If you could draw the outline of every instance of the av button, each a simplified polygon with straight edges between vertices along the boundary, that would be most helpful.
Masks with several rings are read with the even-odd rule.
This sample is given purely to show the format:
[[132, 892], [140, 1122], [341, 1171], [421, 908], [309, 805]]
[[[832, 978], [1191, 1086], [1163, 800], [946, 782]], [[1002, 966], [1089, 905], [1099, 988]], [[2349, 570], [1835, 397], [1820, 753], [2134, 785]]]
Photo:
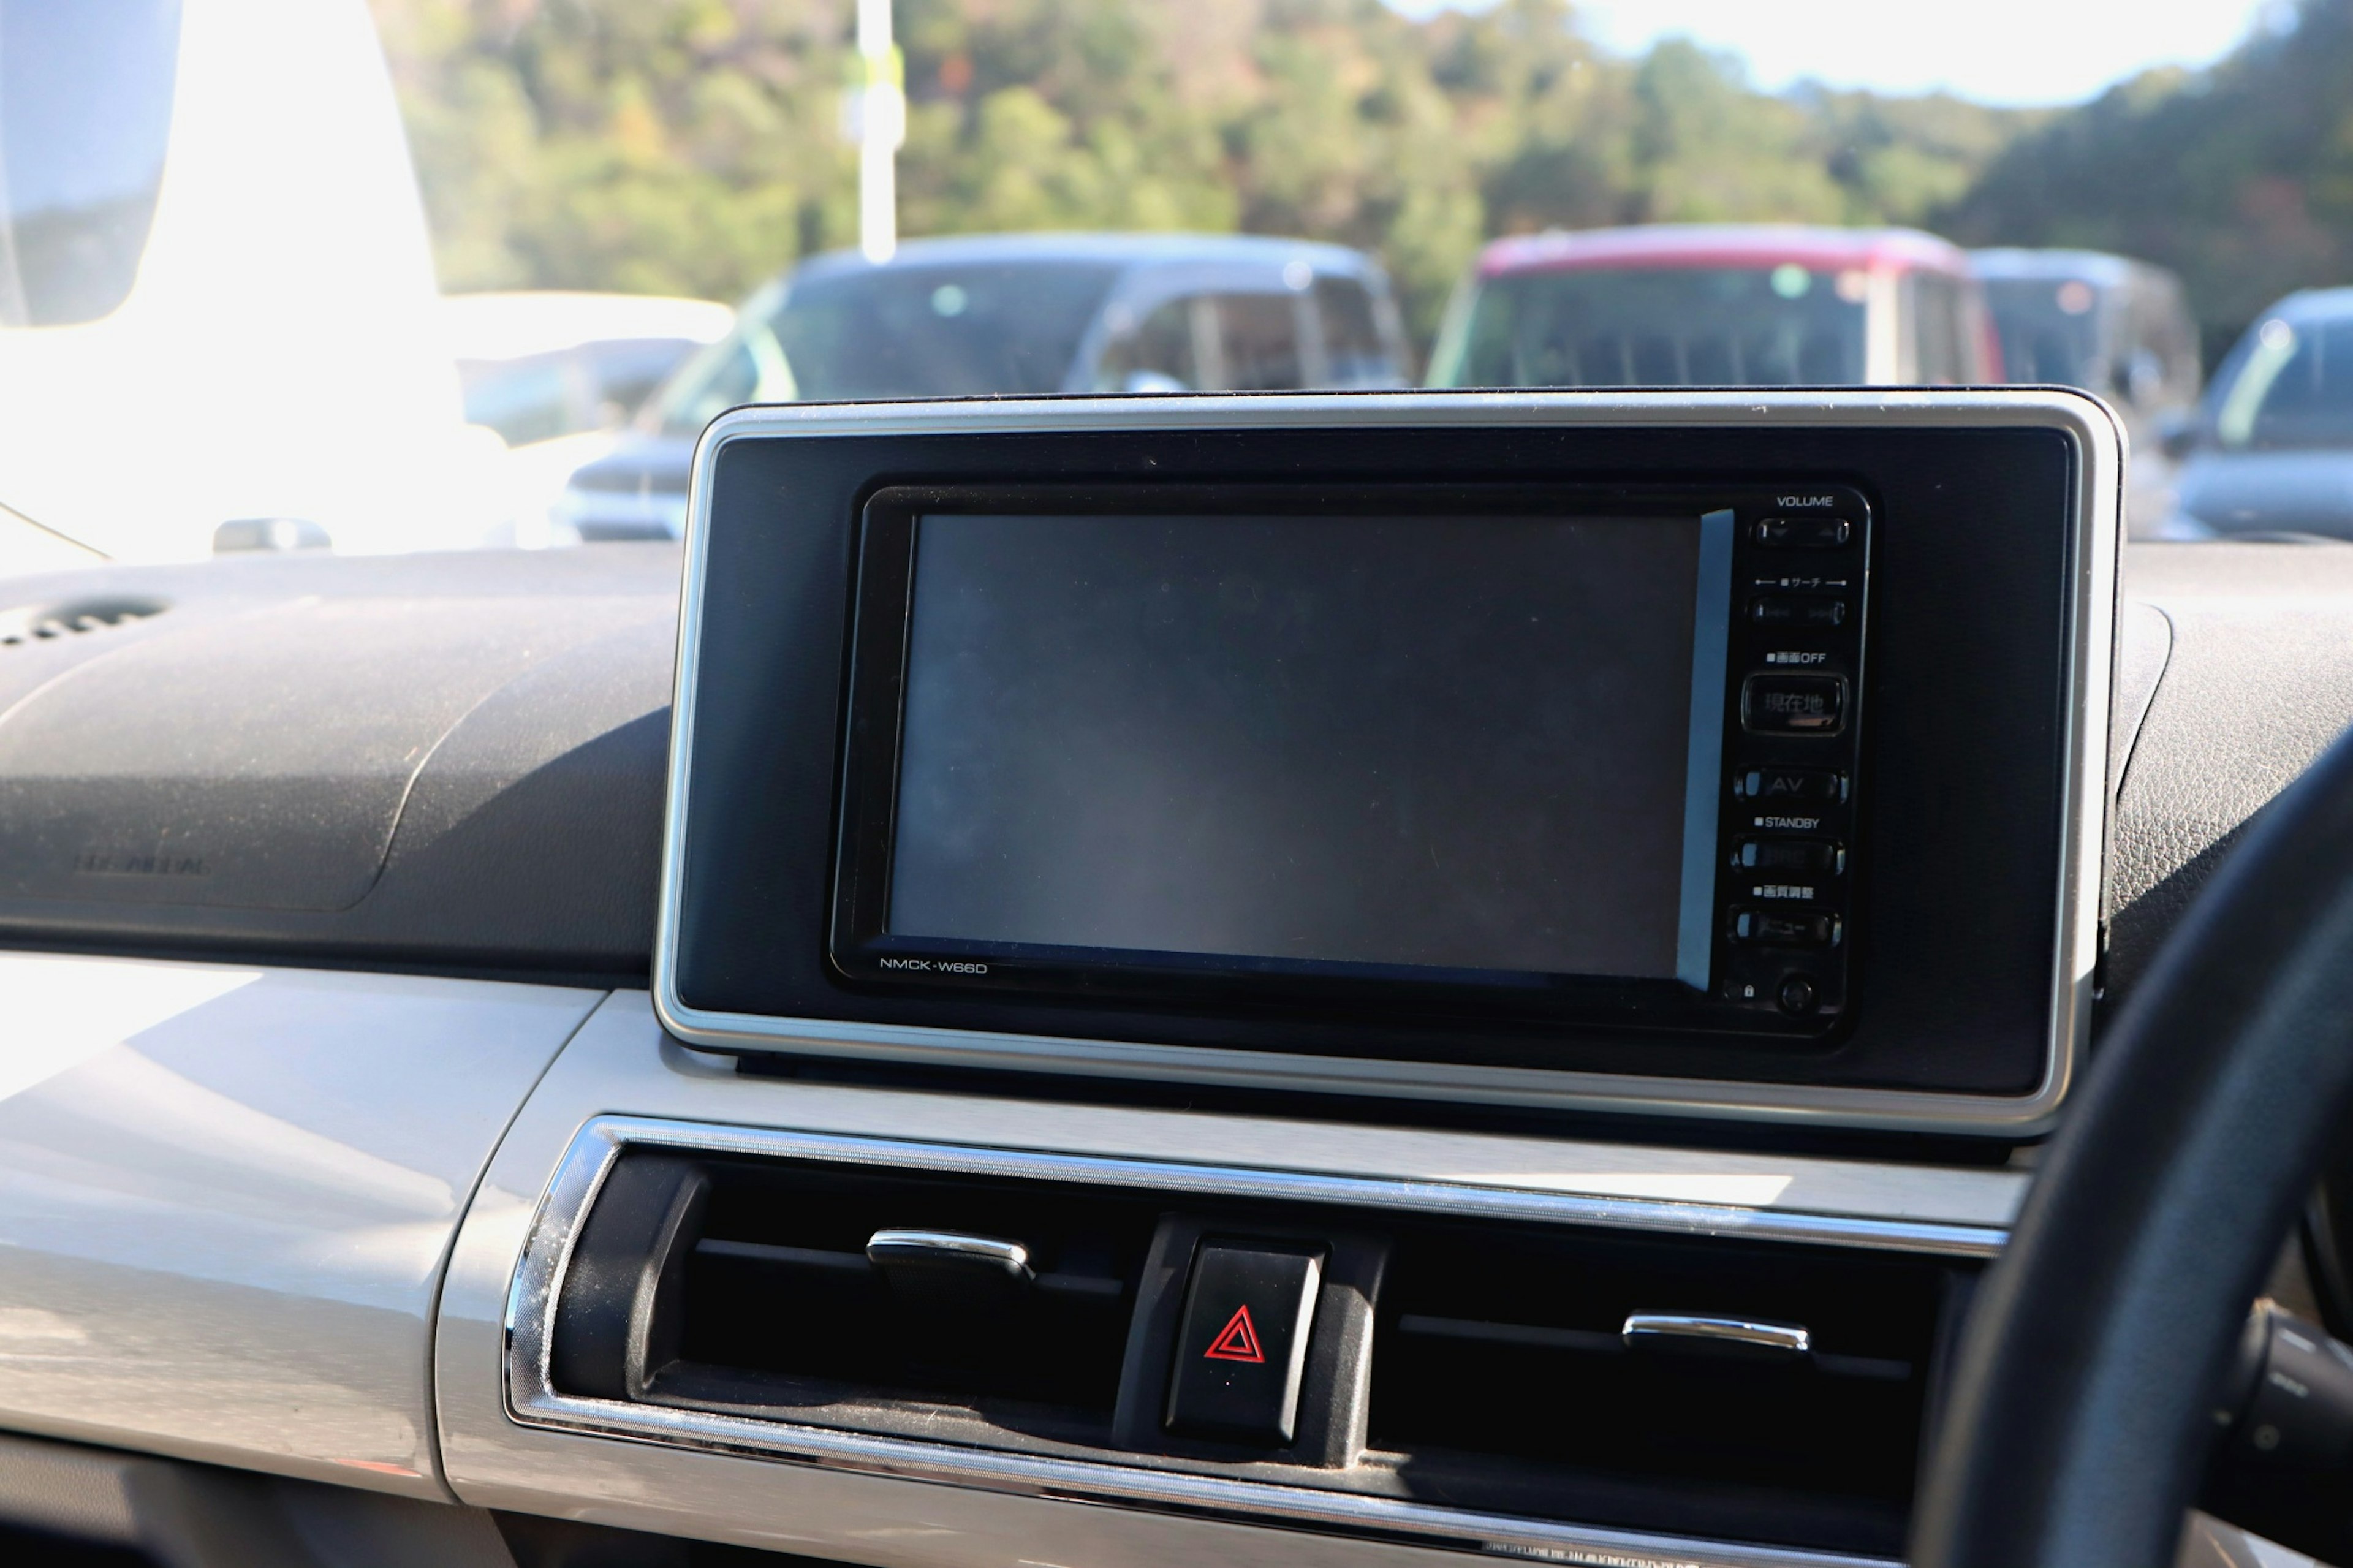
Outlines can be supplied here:
[[1321, 1254], [1275, 1244], [1212, 1241], [1202, 1244], [1196, 1257], [1178, 1334], [1166, 1424], [1175, 1433], [1271, 1447], [1292, 1442], [1309, 1331], [1320, 1287]]
[[1743, 727], [1752, 733], [1815, 736], [1835, 735], [1844, 728], [1847, 685], [1845, 678], [1832, 675], [1759, 673], [1747, 676], [1742, 690], [1741, 710]]
[[1835, 804], [1846, 800], [1847, 782], [1844, 773], [1831, 770], [1791, 768], [1746, 768], [1735, 773], [1735, 794], [1745, 800], [1775, 806]]

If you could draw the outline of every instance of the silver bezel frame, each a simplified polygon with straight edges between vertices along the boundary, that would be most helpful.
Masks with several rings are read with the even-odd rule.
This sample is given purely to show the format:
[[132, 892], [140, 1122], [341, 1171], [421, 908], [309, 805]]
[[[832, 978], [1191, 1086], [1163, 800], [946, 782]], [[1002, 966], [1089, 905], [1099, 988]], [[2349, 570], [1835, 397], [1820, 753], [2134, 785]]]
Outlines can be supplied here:
[[[1959, 391], [1873, 389], [1736, 392], [1469, 392], [1009, 400], [754, 406], [724, 414], [703, 432], [694, 453], [687, 524], [659, 917], [651, 992], [660, 1023], [685, 1044], [732, 1052], [766, 1051], [1307, 1092], [2021, 1137], [2047, 1131], [2070, 1086], [2088, 1037], [2097, 931], [2125, 434], [2112, 412], [2095, 397], [2063, 389], [1999, 389]], [[734, 1014], [690, 1007], [678, 994], [676, 954], [712, 470], [718, 453], [732, 441], [823, 436], [1198, 430], [1203, 428], [1571, 426], [1789, 429], [1859, 424], [1901, 426], [2051, 428], [2070, 439], [2078, 458], [2070, 540], [2064, 797], [2072, 803], [2062, 834], [2053, 978], [2043, 1074], [2032, 1091], [2014, 1096], [1827, 1087], [1350, 1058]]]
[[1388, 1179], [1039, 1152], [610, 1115], [591, 1119], [571, 1140], [538, 1206], [509, 1287], [502, 1324], [506, 1413], [522, 1426], [797, 1460], [839, 1469], [1145, 1509], [1203, 1513], [1246, 1522], [1456, 1548], [1470, 1541], [1482, 1552], [1635, 1568], [1884, 1568], [1877, 1559], [1546, 1521], [1356, 1493], [1089, 1458], [1026, 1454], [681, 1408], [564, 1394], [552, 1384], [554, 1317], [578, 1231], [620, 1153], [630, 1145], [718, 1155], [744, 1155], [1134, 1188], [1212, 1198], [1250, 1197], [1538, 1223], [1981, 1258], [1997, 1254], [2008, 1231], [1989, 1226], [1765, 1211], [1729, 1205], [1613, 1197], [1420, 1180]]

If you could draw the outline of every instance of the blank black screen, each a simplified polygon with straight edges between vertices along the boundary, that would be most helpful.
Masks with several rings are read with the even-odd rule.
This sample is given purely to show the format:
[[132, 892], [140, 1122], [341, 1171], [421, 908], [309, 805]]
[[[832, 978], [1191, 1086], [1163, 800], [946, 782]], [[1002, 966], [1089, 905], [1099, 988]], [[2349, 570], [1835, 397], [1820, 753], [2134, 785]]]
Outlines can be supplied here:
[[1675, 974], [1700, 522], [1694, 518], [934, 515], [918, 522], [888, 928], [897, 936], [1270, 959], [1670, 978]]

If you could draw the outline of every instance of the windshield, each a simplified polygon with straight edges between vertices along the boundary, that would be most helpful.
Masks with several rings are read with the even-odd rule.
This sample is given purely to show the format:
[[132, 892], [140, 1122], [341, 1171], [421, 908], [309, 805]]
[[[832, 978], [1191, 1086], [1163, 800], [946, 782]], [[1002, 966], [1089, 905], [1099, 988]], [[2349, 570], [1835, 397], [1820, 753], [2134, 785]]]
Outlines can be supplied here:
[[1866, 281], [1861, 271], [1821, 273], [1790, 261], [1771, 267], [1621, 268], [1507, 276], [1477, 283], [1458, 348], [1442, 347], [1433, 374], [1440, 384], [1468, 386], [1775, 385], [1855, 384], [1863, 381]]
[[792, 281], [775, 303], [746, 309], [736, 331], [683, 374], [661, 401], [659, 426], [690, 436], [730, 406], [759, 401], [944, 397], [997, 394], [1047, 394], [1063, 390], [1082, 339], [1118, 272], [1103, 263], [1040, 258], [1033, 260], [863, 268]]
[[1997, 324], [2005, 370], [2017, 381], [2092, 387], [2100, 353], [2098, 295], [2093, 285], [2080, 279], [1993, 279], [1986, 282], [1987, 298]]
[[[292, 542], [341, 552], [568, 547], [680, 535], [695, 437], [732, 407], [792, 400], [1217, 395], [1317, 389], [2080, 384], [2132, 422], [2131, 533], [2200, 539], [2286, 514], [2215, 478], [2215, 463], [2348, 446], [2334, 334], [2314, 296], [2353, 283], [2341, 104], [2353, 70], [2353, 0], [2233, 0], [2158, 8], [2115, 0], [1981, 0], [1894, 26], [1861, 0], [0, 0], [0, 514], [122, 561], [187, 560]], [[2353, 536], [2353, 486], [2325, 519], [2299, 500], [2295, 527]], [[140, 461], [121, 459], [125, 411], [170, 410], [140, 422]]]

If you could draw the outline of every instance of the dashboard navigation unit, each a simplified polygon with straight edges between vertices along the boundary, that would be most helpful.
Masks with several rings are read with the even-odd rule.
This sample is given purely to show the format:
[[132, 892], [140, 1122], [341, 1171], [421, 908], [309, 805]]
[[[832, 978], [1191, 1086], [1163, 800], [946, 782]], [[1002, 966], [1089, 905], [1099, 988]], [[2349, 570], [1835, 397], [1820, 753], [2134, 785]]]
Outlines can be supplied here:
[[794, 1071], [974, 1073], [1148, 1080], [1151, 1093], [1303, 1094], [2013, 1134], [2049, 1124], [2086, 1042], [2098, 956], [2122, 463], [2120, 429], [2096, 398], [2049, 389], [1825, 389], [1081, 396], [745, 407], [720, 416], [698, 442], [690, 491], [652, 1003], [671, 1037], [696, 1049], [797, 1058]]
[[1852, 489], [1789, 483], [1706, 490], [1499, 487], [890, 487], [864, 507], [831, 959], [846, 980], [890, 985], [1323, 1005], [1343, 994], [1409, 1008], [1783, 1032], [1829, 1029], [1842, 1009], [1869, 508]]

